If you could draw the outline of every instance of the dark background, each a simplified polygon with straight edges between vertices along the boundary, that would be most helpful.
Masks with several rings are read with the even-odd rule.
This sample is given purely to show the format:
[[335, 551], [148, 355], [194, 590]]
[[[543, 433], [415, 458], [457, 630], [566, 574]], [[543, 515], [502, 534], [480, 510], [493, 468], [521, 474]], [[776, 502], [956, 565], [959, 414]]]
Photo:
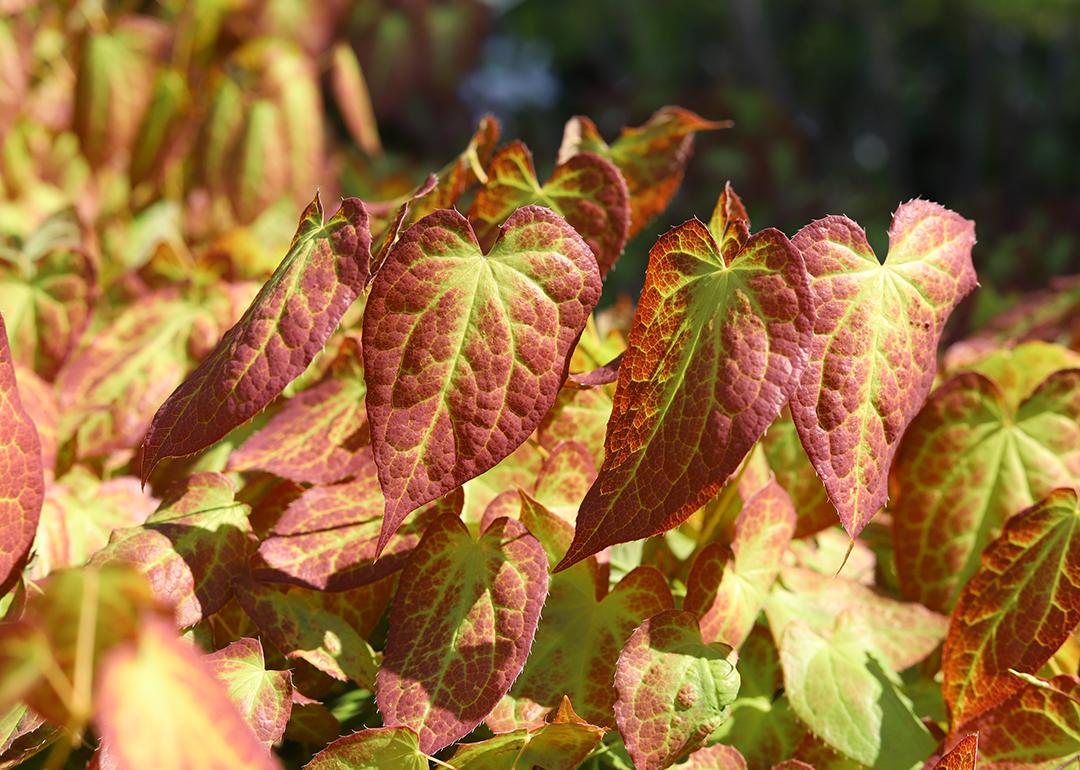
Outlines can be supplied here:
[[683, 189], [663, 215], [633, 242], [609, 281], [609, 292], [635, 292], [643, 277], [645, 254], [658, 233], [693, 216], [706, 218], [725, 179], [733, 180], [758, 228], [775, 225], [790, 235], [809, 220], [830, 213], [845, 213], [863, 224], [880, 256], [884, 256], [889, 215], [902, 201], [918, 196], [937, 201], [977, 221], [976, 262], [984, 290], [980, 302], [995, 305], [1003, 294], [1043, 286], [1051, 276], [1080, 271], [1080, 4], [1074, 0], [980, 0], [881, 2], [846, 0], [534, 0], [493, 2], [359, 2], [348, 13], [349, 32], [369, 82], [384, 143], [391, 152], [427, 158], [435, 169], [462, 148], [477, 117], [490, 110], [503, 121], [504, 138], [521, 137], [533, 149], [542, 179], [553, 164], [566, 118], [589, 114], [610, 141], [625, 124], [639, 124], [664, 104], [680, 104], [710, 118], [732, 118], [734, 129], [699, 135]]

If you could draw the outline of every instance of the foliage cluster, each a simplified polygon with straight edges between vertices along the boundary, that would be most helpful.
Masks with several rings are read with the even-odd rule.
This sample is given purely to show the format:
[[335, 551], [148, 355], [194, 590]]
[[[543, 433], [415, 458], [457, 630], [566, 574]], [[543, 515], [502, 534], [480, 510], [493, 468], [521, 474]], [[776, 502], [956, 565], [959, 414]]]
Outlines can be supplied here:
[[[314, 186], [335, 190], [342, 169], [379, 153], [378, 134], [353, 50], [290, 43], [289, 23], [206, 3], [167, 17], [54, 7], [0, 21], [0, 49], [12, 109], [3, 111], [0, 289], [0, 766], [120, 768], [503, 769], [974, 768], [1055, 768], [1080, 749], [1080, 506], [1080, 282], [1064, 280], [938, 354], [949, 314], [976, 287], [974, 223], [933, 202], [909, 200], [894, 211], [887, 258], [879, 261], [856, 222], [829, 215], [788, 236], [773, 227], [752, 231], [746, 207], [728, 184], [713, 209], [656, 237], [639, 301], [596, 311], [605, 280], [633, 235], [650, 231], [679, 186], [697, 134], [729, 126], [671, 106], [608, 142], [585, 116], [568, 121], [554, 170], [541, 181], [528, 148], [485, 117], [465, 149], [438, 173], [377, 203], [346, 196], [327, 217], [319, 193], [283, 232]], [[331, 140], [323, 103], [333, 103], [355, 145]]]

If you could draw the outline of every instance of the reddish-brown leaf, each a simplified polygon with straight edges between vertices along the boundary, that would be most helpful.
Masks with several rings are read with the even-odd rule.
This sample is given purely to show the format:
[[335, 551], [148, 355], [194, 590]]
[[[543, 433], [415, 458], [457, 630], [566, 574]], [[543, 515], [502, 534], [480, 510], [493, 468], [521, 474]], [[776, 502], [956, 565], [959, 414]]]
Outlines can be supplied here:
[[979, 767], [983, 770], [1020, 770], [1024, 768], [1043, 767], [1042, 763], [1049, 763], [1049, 768], [1068, 767], [1070, 756], [1074, 759], [1080, 752], [1080, 677], [1060, 675], [1046, 681], [1031, 678], [1010, 697], [978, 718], [975, 726], [979, 731]]
[[268, 748], [281, 739], [290, 715], [292, 703], [292, 689], [290, 672], [266, 669], [262, 646], [257, 639], [243, 638], [217, 651], [210, 654], [205, 659], [211, 672], [226, 688], [229, 696], [257, 737]]
[[377, 677], [376, 701], [387, 725], [410, 727], [418, 733], [421, 751], [431, 754], [464, 736], [484, 719], [520, 673], [533, 641], [548, 585], [547, 558], [541, 545], [514, 519], [498, 519], [475, 541], [458, 517], [445, 515], [430, 526], [404, 568], [391, 613], [384, 660]]
[[41, 443], [33, 422], [20, 400], [4, 319], [0, 316], [0, 595], [5, 594], [18, 580], [21, 571], [26, 562], [37, 528], [44, 496], [44, 480]]
[[519, 210], [507, 220], [494, 247], [484, 256], [466, 219], [453, 211], [439, 211], [420, 221], [401, 237], [373, 282], [364, 317], [363, 342], [368, 412], [386, 513], [379, 546], [384, 546], [408, 513], [493, 467], [527, 439], [553, 404], [566, 373], [568, 358], [600, 293], [600, 279], [591, 250], [565, 221], [547, 209], [531, 206]]
[[728, 265], [710, 231], [700, 221], [692, 220], [662, 236], [651, 251], [646, 279], [619, 376], [600, 475], [581, 505], [574, 542], [559, 570], [612, 544], [643, 538], [677, 526], [719, 491], [798, 386], [811, 338], [813, 311], [808, 278], [799, 253], [783, 234], [772, 228], [752, 235]]
[[685, 770], [747, 770], [746, 760], [738, 750], [730, 746], [718, 744], [692, 752], [686, 762], [677, 766]]
[[943, 690], [953, 729], [959, 729], [1021, 688], [1024, 682], [1009, 670], [1032, 675], [1055, 653], [1080, 623], [1080, 510], [1075, 489], [1059, 489], [1006, 523], [1001, 534], [984, 552], [981, 566], [962, 591], [951, 617], [942, 657], [944, 677]]
[[341, 318], [365, 286], [369, 269], [370, 236], [366, 211], [359, 199], [345, 199], [334, 216], [324, 223], [321, 203], [317, 196], [303, 214], [287, 255], [237, 324], [230, 329], [200, 366], [181, 384], [158, 410], [143, 442], [142, 476], [145, 480], [161, 458], [191, 454], [204, 449], [259, 412], [283, 390], [286, 385], [302, 373], [333, 332]]
[[976, 759], [978, 747], [978, 733], [973, 733], [965, 737], [938, 761], [933, 770], [976, 770]]
[[854, 538], [887, 500], [888, 471], [902, 435], [922, 405], [934, 380], [937, 344], [945, 322], [957, 303], [977, 285], [970, 253], [975, 240], [973, 223], [938, 205], [916, 199], [897, 208], [889, 231], [890, 247], [886, 262], [880, 263], [859, 226], [846, 217], [831, 216], [806, 225], [793, 239], [810, 272], [816, 313], [809, 364], [791, 401], [791, 412], [803, 444], [847, 532]]

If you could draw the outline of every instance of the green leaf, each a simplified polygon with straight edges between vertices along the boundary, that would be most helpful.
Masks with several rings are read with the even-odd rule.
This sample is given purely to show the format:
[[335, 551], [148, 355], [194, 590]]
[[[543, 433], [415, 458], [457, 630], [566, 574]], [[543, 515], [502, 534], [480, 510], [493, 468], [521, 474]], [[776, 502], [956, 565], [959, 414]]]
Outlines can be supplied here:
[[266, 670], [262, 646], [257, 639], [243, 638], [207, 656], [206, 661], [213, 676], [224, 684], [230, 698], [253, 731], [257, 739], [269, 748], [281, 739], [290, 715], [293, 691], [289, 671]]
[[413, 730], [403, 727], [383, 727], [365, 729], [336, 740], [321, 751], [305, 766], [305, 770], [428, 770], [429, 765], [427, 756], [420, 752], [417, 735]]

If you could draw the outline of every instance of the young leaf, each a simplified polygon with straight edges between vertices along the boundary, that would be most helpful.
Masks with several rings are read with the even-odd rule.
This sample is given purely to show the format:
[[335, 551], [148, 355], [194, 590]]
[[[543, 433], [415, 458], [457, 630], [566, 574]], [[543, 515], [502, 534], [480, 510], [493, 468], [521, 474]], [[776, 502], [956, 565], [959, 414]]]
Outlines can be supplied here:
[[941, 758], [935, 766], [933, 770], [976, 770], [976, 760], [978, 749], [978, 733], [973, 733], [965, 737]]
[[680, 757], [702, 746], [710, 735], [729, 715], [740, 686], [739, 674], [728, 658], [732, 649], [724, 644], [703, 644], [694, 614], [670, 609], [654, 616], [633, 631], [618, 659], [614, 683], [617, 694], [615, 716], [628, 751], [638, 770], [661, 770], [670, 766]]
[[368, 462], [351, 481], [331, 486], [310, 488], [288, 506], [259, 547], [259, 556], [262, 562], [255, 571], [260, 579], [289, 582], [329, 591], [342, 591], [376, 581], [401, 569], [427, 526], [443, 514], [461, 515], [463, 494], [460, 488], [425, 506], [408, 519], [391, 538], [380, 557], [376, 560], [378, 539], [382, 524], [384, 499], [380, 489], [374, 464], [368, 451]]
[[686, 762], [677, 766], [683, 770], [747, 770], [747, 764], [741, 753], [733, 747], [718, 744], [694, 751], [688, 758]]
[[317, 195], [303, 214], [287, 255], [237, 324], [230, 329], [200, 366], [173, 392], [157, 412], [143, 442], [142, 476], [145, 481], [161, 458], [191, 454], [204, 449], [259, 412], [277, 396], [287, 384], [300, 375], [332, 334], [341, 318], [365, 286], [369, 268], [370, 233], [364, 204], [354, 198], [345, 199], [334, 216], [324, 223], [321, 203]]
[[602, 727], [614, 727], [612, 712], [616, 697], [612, 687], [618, 655], [635, 628], [648, 618], [675, 607], [670, 591], [662, 574], [651, 567], [640, 567], [630, 572], [608, 594], [605, 577], [585, 564], [554, 576], [536, 636], [524, 668], [508, 694], [485, 722], [497, 732], [539, 725], [566, 695], [585, 720]]
[[303, 770], [428, 770], [429, 765], [427, 756], [420, 752], [417, 733], [407, 727], [382, 727], [365, 729], [336, 740], [313, 757]]
[[700, 552], [690, 571], [683, 608], [698, 616], [703, 639], [708, 642], [721, 641], [738, 649], [749, 634], [775, 580], [795, 529], [796, 514], [789, 497], [775, 481], [771, 481], [746, 501], [735, 523], [735, 533], [730, 549], [733, 558], [727, 559], [728, 549], [720, 543], [712, 543]]
[[898, 677], [879, 663], [879, 655], [867, 641], [866, 627], [851, 616], [845, 616], [827, 639], [800, 622], [791, 622], [783, 632], [779, 646], [784, 675], [785, 692], [796, 714], [819, 737], [835, 749], [863, 764], [886, 770], [907, 770], [930, 754], [936, 743], [912, 711], [911, 704], [900, 691]]
[[646, 280], [620, 371], [601, 472], [580, 508], [574, 543], [558, 570], [613, 544], [639, 539], [673, 528], [714, 496], [776, 416], [797, 387], [811, 337], [813, 314], [808, 278], [799, 253], [782, 233], [771, 228], [752, 235], [728, 265], [711, 233], [700, 221], [692, 220], [663, 235], [651, 250]]
[[1080, 367], [1080, 354], [1061, 345], [1038, 341], [1021, 343], [1014, 348], [996, 349], [971, 364], [961, 367], [958, 371], [976, 371], [996, 384], [1005, 396], [1010, 406], [1014, 409], [1036, 389], [1051, 374], [1064, 369], [1074, 369]]
[[420, 221], [401, 237], [373, 282], [364, 317], [362, 345], [373, 446], [386, 501], [380, 551], [409, 512], [495, 466], [530, 435], [553, 404], [566, 372], [568, 358], [600, 293], [600, 278], [592, 252], [565, 220], [546, 209], [530, 205], [508, 218], [494, 247], [484, 256], [466, 219], [453, 211], [439, 211]]
[[962, 373], [949, 380], [933, 393], [903, 439], [891, 477], [896, 496], [891, 506], [897, 572], [905, 595], [939, 611], [951, 611], [963, 586], [977, 570], [982, 553], [1010, 517], [1039, 500], [1057, 487], [1080, 483], [1080, 368], [1055, 372], [1017, 407], [998, 387], [978, 373]]
[[365, 387], [359, 377], [330, 378], [289, 399], [281, 411], [229, 456], [228, 469], [234, 471], [262, 470], [296, 482], [322, 484], [337, 482], [356, 473], [369, 460], [366, 412], [364, 406]]
[[475, 226], [477, 238], [482, 247], [490, 247], [498, 234], [500, 225], [517, 209], [532, 204], [542, 205], [563, 216], [590, 246], [599, 266], [601, 277], [605, 276], [621, 254], [626, 243], [630, 219], [629, 196], [625, 182], [619, 171], [610, 161], [591, 153], [578, 154], [556, 166], [550, 178], [542, 187], [537, 178], [531, 154], [523, 142], [515, 141], [504, 147], [494, 156], [488, 169], [488, 182], [478, 191], [468, 215]]
[[216, 679], [225, 685], [228, 695], [256, 736], [268, 749], [282, 738], [291, 711], [292, 701], [291, 675], [288, 671], [266, 670], [262, 646], [257, 639], [243, 638], [209, 655], [205, 659], [210, 671]]
[[143, 525], [114, 531], [107, 547], [95, 554], [91, 564], [123, 563], [130, 565], [146, 576], [163, 604], [174, 606], [177, 625], [182, 628], [192, 626], [220, 609], [232, 597], [232, 580], [245, 569], [253, 547], [250, 543], [251, 527], [248, 521], [249, 506], [234, 501], [234, 489], [228, 478], [216, 473], [202, 473], [194, 475], [172, 491]]
[[1059, 489], [1006, 523], [1001, 535], [985, 550], [980, 568], [964, 588], [952, 614], [942, 656], [943, 688], [952, 727], [956, 730], [1021, 688], [1024, 681], [1010, 672], [1035, 673], [1067, 639], [1080, 623], [1080, 510], [1075, 489]]
[[887, 474], [901, 437], [921, 406], [934, 380], [937, 343], [953, 307], [977, 285], [970, 252], [975, 240], [973, 223], [938, 205], [916, 199], [897, 208], [889, 231], [890, 251], [884, 263], [879, 262], [860, 227], [846, 217], [832, 216], [808, 224], [793, 239], [811, 275], [816, 315], [809, 364], [791, 401], [791, 412], [801, 440], [847, 532], [854, 538], [887, 500]]
[[144, 622], [135, 641], [112, 651], [104, 661], [95, 694], [98, 707], [94, 720], [117, 770], [141, 770], [152, 767], [164, 770], [223, 770], [242, 767], [254, 770], [273, 770], [281, 768], [242, 717], [220, 682], [213, 676], [204, 657], [178, 638], [168, 624], [158, 619]]
[[570, 120], [566, 126], [558, 160], [563, 164], [581, 152], [592, 152], [609, 159], [619, 168], [625, 178], [630, 197], [631, 212], [630, 237], [634, 236], [665, 208], [680, 184], [693, 147], [693, 134], [699, 131], [726, 128], [733, 124], [729, 121], [709, 121], [681, 107], [667, 106], [654, 113], [642, 126], [624, 128], [616, 141], [608, 147], [593, 122], [588, 117], [578, 116]]
[[532, 644], [547, 588], [547, 559], [541, 545], [514, 519], [498, 519], [475, 542], [457, 516], [444, 515], [429, 527], [404, 568], [391, 612], [384, 662], [378, 673], [376, 695], [379, 708], [387, 725], [409, 727], [417, 731], [421, 750], [430, 754], [458, 740], [479, 724], [509, 688], [521, 670]]
[[0, 596], [7, 593], [18, 580], [26, 561], [37, 529], [44, 497], [44, 479], [41, 444], [33, 422], [21, 404], [4, 319], [0, 315], [0, 437], [0, 529]]
[[1061, 761], [1080, 754], [1080, 677], [1061, 675], [1047, 681], [1032, 678], [1010, 697], [978, 718], [980, 767], [995, 770], [1037, 766], [1041, 762], [1050, 762], [1052, 767], [1061, 767]]
[[373, 686], [378, 665], [376, 654], [364, 639], [381, 615], [389, 598], [389, 583], [377, 583], [350, 591], [331, 594], [294, 587], [278, 587], [265, 585], [251, 580], [238, 580], [233, 587], [240, 605], [257, 626], [262, 637], [288, 658], [304, 660], [331, 677], [343, 681], [350, 679], [366, 689]]

